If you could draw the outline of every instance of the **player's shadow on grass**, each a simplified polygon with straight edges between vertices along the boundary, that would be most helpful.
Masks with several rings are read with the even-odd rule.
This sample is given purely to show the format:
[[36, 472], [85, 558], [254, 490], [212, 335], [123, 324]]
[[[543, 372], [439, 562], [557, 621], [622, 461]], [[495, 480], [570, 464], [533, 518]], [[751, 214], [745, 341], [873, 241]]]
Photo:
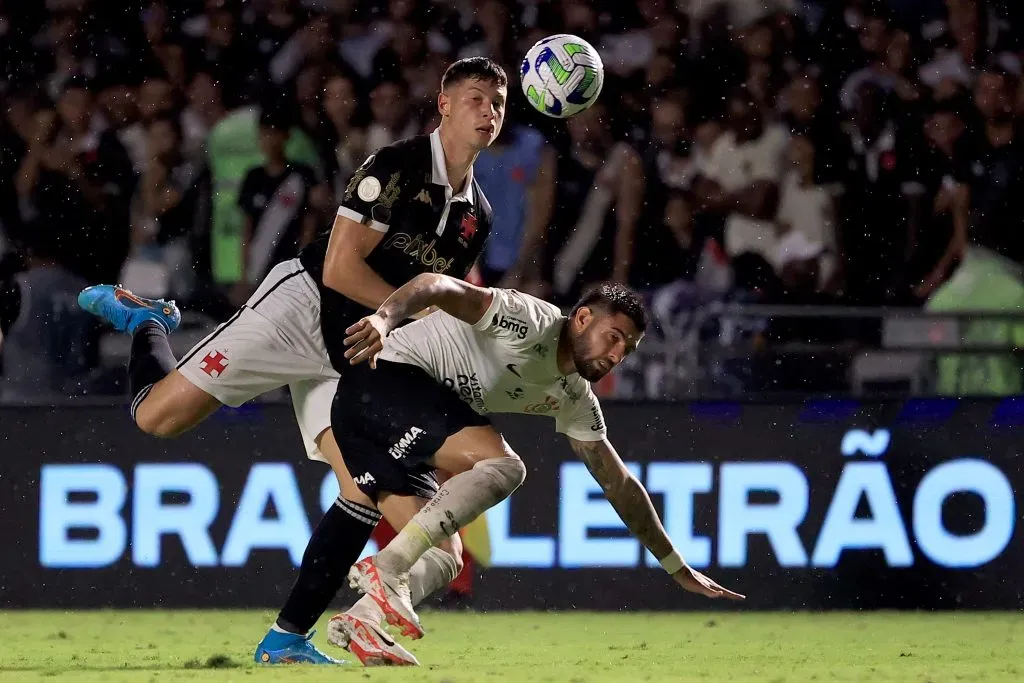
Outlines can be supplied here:
[[[249, 662], [241, 662], [224, 655], [213, 655], [205, 660], [191, 659], [176, 665], [159, 662], [148, 665], [99, 665], [93, 666], [81, 664], [75, 661], [71, 663], [77, 671], [107, 672], [122, 671], [176, 671], [242, 668], [247, 666]], [[10, 667], [4, 667], [0, 670], [7, 672], [30, 672], [57, 676], [67, 671], [49, 664], [40, 666]]]

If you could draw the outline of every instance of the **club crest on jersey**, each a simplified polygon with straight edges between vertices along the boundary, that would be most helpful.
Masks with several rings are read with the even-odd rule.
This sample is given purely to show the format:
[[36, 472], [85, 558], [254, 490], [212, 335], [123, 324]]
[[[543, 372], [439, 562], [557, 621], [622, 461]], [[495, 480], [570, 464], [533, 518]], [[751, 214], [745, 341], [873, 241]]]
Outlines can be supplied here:
[[224, 372], [228, 366], [229, 362], [228, 356], [220, 351], [210, 351], [203, 359], [200, 364], [200, 369], [211, 377], [216, 378], [220, 377]]
[[546, 414], [552, 412], [556, 412], [560, 409], [560, 404], [558, 400], [550, 396], [546, 396], [543, 402], [535, 403], [530, 404], [524, 407], [523, 412], [531, 414]]
[[384, 244], [384, 249], [398, 249], [423, 265], [430, 268], [436, 273], [443, 274], [451, 267], [453, 259], [439, 256], [436, 249], [436, 239], [425, 242], [422, 235], [411, 236], [405, 233], [399, 232], [391, 236]]
[[464, 246], [468, 246], [469, 241], [471, 241], [475, 235], [478, 225], [476, 216], [470, 213], [466, 213], [462, 218], [460, 226], [459, 242]]

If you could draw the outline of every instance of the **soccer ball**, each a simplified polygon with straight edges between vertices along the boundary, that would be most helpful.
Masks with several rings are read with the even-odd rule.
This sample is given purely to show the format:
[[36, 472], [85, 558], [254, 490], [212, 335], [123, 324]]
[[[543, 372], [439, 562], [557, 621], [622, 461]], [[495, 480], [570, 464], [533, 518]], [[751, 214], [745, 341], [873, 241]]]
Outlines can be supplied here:
[[589, 43], [574, 35], [558, 34], [538, 41], [527, 53], [521, 64], [521, 84], [523, 91], [531, 105], [543, 114], [557, 118], [568, 118], [590, 107], [596, 100], [603, 86], [604, 76], [603, 64], [597, 52]]

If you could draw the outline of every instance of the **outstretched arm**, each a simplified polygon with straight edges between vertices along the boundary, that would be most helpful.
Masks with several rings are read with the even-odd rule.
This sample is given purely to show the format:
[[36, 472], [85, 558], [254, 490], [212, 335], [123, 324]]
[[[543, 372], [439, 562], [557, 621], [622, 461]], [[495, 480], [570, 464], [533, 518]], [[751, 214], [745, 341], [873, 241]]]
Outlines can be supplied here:
[[713, 598], [725, 598], [741, 600], [745, 597], [722, 587], [709, 578], [689, 567], [675, 549], [663, 527], [644, 487], [627, 469], [621, 459], [607, 440], [595, 441], [581, 441], [570, 438], [570, 443], [577, 456], [584, 462], [595, 479], [601, 485], [606, 498], [635, 537], [660, 561], [662, 565], [684, 589]]
[[492, 302], [493, 294], [489, 288], [482, 288], [446, 275], [436, 274], [420, 274], [398, 289], [382, 303], [375, 314], [362, 319], [347, 329], [345, 357], [354, 365], [367, 359], [375, 367], [376, 357], [383, 348], [383, 339], [402, 321], [414, 313], [430, 307], [436, 307], [470, 324], [475, 324], [481, 319]]

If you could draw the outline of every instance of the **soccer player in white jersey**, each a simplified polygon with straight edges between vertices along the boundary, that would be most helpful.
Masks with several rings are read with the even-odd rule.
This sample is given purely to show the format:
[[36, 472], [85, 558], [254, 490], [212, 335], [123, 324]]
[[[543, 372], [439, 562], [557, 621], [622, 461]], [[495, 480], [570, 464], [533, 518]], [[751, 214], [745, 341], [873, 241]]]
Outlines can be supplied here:
[[[527, 471], [522, 461], [492, 426], [486, 415], [496, 412], [548, 415], [603, 488], [606, 497], [627, 526], [682, 588], [712, 598], [744, 599], [688, 566], [670, 541], [642, 484], [630, 474], [607, 439], [603, 414], [589, 383], [601, 379], [638, 346], [646, 326], [646, 313], [639, 297], [623, 285], [604, 284], [582, 298], [566, 318], [556, 306], [513, 290], [481, 288], [443, 275], [423, 274], [398, 289], [380, 308], [348, 329], [346, 358], [364, 370], [347, 372], [345, 389], [336, 395], [331, 421], [359, 489], [378, 502], [392, 496], [418, 496], [421, 509], [385, 549], [355, 565], [348, 576], [352, 585], [373, 598], [389, 622], [414, 639], [423, 635], [410, 593], [408, 575], [417, 558], [519, 488]], [[436, 468], [454, 474], [429, 500], [422, 496], [423, 478]], [[401, 328], [395, 326], [412, 312], [432, 305], [442, 310]]]

